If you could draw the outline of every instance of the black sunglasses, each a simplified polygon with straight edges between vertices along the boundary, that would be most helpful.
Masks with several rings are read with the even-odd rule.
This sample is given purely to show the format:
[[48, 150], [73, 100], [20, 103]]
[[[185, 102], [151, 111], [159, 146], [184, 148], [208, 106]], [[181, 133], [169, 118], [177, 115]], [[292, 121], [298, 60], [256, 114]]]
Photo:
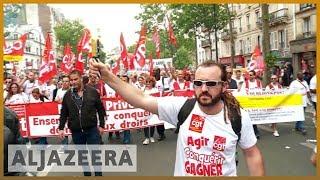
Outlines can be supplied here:
[[207, 87], [214, 87], [222, 83], [221, 81], [206, 81], [198, 80], [194, 80], [193, 82], [194, 86], [200, 87], [204, 84], [202, 83], [205, 83]]

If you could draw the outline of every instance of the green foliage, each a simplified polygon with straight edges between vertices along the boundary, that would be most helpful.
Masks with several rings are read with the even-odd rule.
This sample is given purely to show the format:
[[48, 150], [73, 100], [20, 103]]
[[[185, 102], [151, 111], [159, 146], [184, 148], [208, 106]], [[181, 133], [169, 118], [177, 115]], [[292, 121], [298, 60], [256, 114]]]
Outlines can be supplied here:
[[83, 31], [82, 30], [86, 27], [79, 22], [80, 21], [74, 20], [75, 21], [66, 20], [61, 24], [55, 27], [54, 28], [54, 29], [58, 44], [57, 47], [62, 50], [67, 43], [69, 43], [71, 47], [73, 52], [76, 52], [77, 44], [82, 35]]
[[270, 69], [275, 66], [275, 64], [277, 60], [277, 56], [272, 53], [267, 53], [265, 57], [265, 61], [268, 69]]
[[16, 22], [15, 21], [21, 11], [22, 7], [22, 5], [20, 4], [4, 4], [3, 8], [4, 18], [4, 26], [7, 27], [11, 24], [16, 24]]
[[[152, 34], [155, 26], [159, 27], [160, 45], [160, 49], [161, 53], [160, 58], [168, 58], [173, 57], [174, 65], [177, 65], [177, 68], [182, 68], [187, 66], [191, 64], [195, 59], [196, 54], [195, 41], [195, 35], [191, 33], [189, 34], [182, 32], [180, 26], [176, 22], [175, 13], [179, 12], [178, 8], [180, 5], [149, 4], [145, 4], [141, 6], [144, 11], [134, 18], [141, 21], [147, 26], [148, 32], [146, 46], [147, 51], [145, 56], [149, 58], [149, 54], [152, 53], [154, 59], [156, 58], [155, 45], [152, 40]], [[175, 47], [169, 43], [167, 30], [168, 26], [167, 22], [169, 15], [168, 11], [172, 12], [170, 16], [174, 31], [177, 41], [178, 47]], [[128, 48], [128, 52], [134, 52], [136, 47], [135, 45]]]
[[192, 65], [192, 61], [190, 57], [189, 58], [189, 53], [187, 49], [184, 47], [182, 47], [178, 49], [176, 54], [176, 58], [175, 58], [173, 63], [175, 68], [180, 69], [182, 69], [188, 67], [191, 63]]

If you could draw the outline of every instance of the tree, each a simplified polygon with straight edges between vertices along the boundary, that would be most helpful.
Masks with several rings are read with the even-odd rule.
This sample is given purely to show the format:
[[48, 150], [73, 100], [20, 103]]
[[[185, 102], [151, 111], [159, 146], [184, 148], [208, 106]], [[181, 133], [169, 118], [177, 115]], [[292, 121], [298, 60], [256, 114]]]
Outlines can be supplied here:
[[263, 4], [261, 5], [262, 15], [262, 29], [263, 33], [262, 44], [262, 51], [264, 58], [267, 70], [267, 72], [266, 70], [263, 77], [263, 81], [264, 85], [268, 83], [267, 82], [269, 79], [271, 75], [271, 72], [268, 70], [272, 68], [274, 64], [276, 59], [270, 52], [270, 43], [269, 24], [269, 9], [268, 11], [269, 5], [267, 4]]
[[57, 44], [58, 49], [63, 49], [64, 46], [68, 43], [69, 43], [71, 47], [73, 52], [76, 52], [77, 44], [82, 35], [83, 32], [81, 31], [86, 27], [77, 20], [71, 21], [70, 20], [66, 20], [61, 24], [55, 27], [54, 28], [55, 33], [58, 44], [58, 46]]
[[[212, 45], [211, 38], [212, 33], [215, 33], [216, 58], [218, 60], [218, 46], [217, 42], [218, 42], [217, 32], [223, 29], [227, 25], [228, 19], [228, 15], [225, 8], [220, 4], [186, 4], [180, 5], [173, 5], [169, 6], [173, 9], [172, 15], [178, 28], [184, 33], [187, 33], [191, 37], [197, 38], [198, 37], [203, 38], [198, 32], [197, 34], [197, 29], [200, 28], [206, 32], [207, 32], [207, 39], [209, 39], [210, 49], [212, 49]], [[212, 57], [212, 50], [211, 52], [211, 59]]]
[[[21, 4], [4, 4], [3, 8], [4, 18], [4, 27], [7, 28], [11, 25], [17, 25], [17, 23], [16, 21], [18, 17], [20, 12], [21, 12], [22, 6]], [[10, 32], [4, 32], [5, 37], [9, 36]]]
[[[228, 6], [228, 4], [225, 4], [225, 8], [227, 12], [228, 18], [229, 32], [230, 38], [231, 54], [231, 67], [234, 68], [235, 68], [234, 58], [235, 54], [235, 46], [233, 33], [232, 20], [233, 15], [232, 15]], [[233, 6], [231, 3], [231, 7], [233, 8]]]
[[[143, 12], [136, 16], [136, 20], [141, 20], [147, 26], [148, 32], [146, 46], [147, 51], [146, 52], [146, 57], [149, 57], [149, 54], [152, 53], [155, 59], [155, 46], [152, 40], [153, 27], [157, 26], [159, 30], [161, 55], [160, 54], [161, 58], [173, 57], [173, 64], [182, 67], [186, 67], [194, 62], [194, 58], [196, 54], [195, 46], [195, 42], [193, 41], [193, 37], [187, 36], [186, 37], [184, 33], [180, 33], [179, 29], [175, 28], [176, 26], [173, 27], [178, 44], [177, 48], [170, 44], [168, 39], [167, 25], [165, 25], [168, 16], [167, 12], [171, 10], [168, 5], [158, 4], [149, 4], [145, 5], [142, 5]], [[135, 45], [127, 48], [129, 52], [134, 52], [135, 48]], [[179, 50], [182, 48], [183, 50]], [[184, 61], [180, 60], [184, 59]], [[177, 63], [174, 62], [177, 61]]]

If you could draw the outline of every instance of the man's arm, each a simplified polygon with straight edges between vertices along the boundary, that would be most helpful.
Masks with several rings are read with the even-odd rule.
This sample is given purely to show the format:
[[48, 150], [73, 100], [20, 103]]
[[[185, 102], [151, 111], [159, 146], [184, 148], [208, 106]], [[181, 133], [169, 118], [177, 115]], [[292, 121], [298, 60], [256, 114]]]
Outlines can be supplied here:
[[66, 94], [63, 99], [61, 109], [59, 123], [59, 131], [58, 133], [60, 138], [63, 139], [64, 137], [64, 132], [65, 124], [67, 120], [68, 114], [69, 116], [67, 101]]
[[122, 96], [124, 100], [135, 107], [144, 109], [154, 114], [158, 114], [158, 104], [156, 98], [148, 95], [146, 95], [139, 89], [130, 84], [125, 82], [121, 80], [110, 71], [109, 67], [100, 62], [98, 63], [92, 60], [90, 60], [90, 75], [97, 77], [100, 72], [100, 74], [102, 79], [113, 89], [121, 96]]
[[265, 171], [264, 166], [263, 159], [262, 155], [260, 151], [256, 145], [253, 146], [247, 149], [243, 149], [243, 153], [246, 161], [249, 172], [251, 176], [263, 176], [265, 175]]

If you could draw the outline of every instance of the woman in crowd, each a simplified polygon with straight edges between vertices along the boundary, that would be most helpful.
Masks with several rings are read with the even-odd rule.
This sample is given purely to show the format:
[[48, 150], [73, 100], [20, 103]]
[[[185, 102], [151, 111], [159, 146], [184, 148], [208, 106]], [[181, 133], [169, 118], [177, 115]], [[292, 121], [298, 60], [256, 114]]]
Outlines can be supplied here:
[[[144, 91], [144, 93], [150, 95], [158, 92], [157, 88], [155, 88], [156, 81], [154, 77], [150, 76], [149, 75], [146, 79], [146, 85]], [[154, 138], [153, 137], [155, 129], [155, 128], [153, 125], [152, 127], [148, 127], [144, 128], [145, 141], [144, 139], [143, 144], [143, 145], [147, 145], [151, 142], [155, 142]]]
[[21, 89], [18, 83], [11, 83], [8, 88], [8, 93], [5, 99], [5, 103], [6, 105], [15, 104], [21, 104], [28, 103], [29, 101], [28, 97], [21, 92]]

